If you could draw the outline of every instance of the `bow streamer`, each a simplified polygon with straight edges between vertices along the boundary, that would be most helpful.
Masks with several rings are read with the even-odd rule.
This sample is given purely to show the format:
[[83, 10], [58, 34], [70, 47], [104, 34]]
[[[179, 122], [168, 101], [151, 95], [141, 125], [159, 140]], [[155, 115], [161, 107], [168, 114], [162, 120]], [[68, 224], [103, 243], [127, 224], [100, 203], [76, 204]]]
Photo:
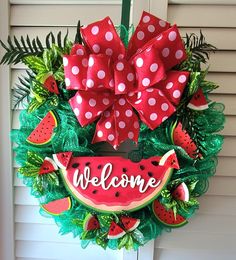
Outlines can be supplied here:
[[65, 74], [65, 81], [67, 89], [72, 90], [78, 90], [75, 96], [69, 100], [69, 102], [81, 126], [85, 126], [99, 119], [96, 126], [96, 130], [93, 139], [93, 143], [97, 142], [106, 141], [110, 143], [115, 149], [125, 140], [129, 138], [138, 143], [139, 129], [139, 119], [145, 123], [149, 128], [153, 130], [174, 113], [179, 102], [189, 76], [189, 72], [171, 70], [172, 68], [186, 59], [186, 52], [176, 25], [171, 27], [169, 23], [162, 20], [144, 11], [141, 19], [134, 33], [129, 42], [127, 50], [117, 33], [113, 24], [109, 17], [81, 28], [81, 32], [85, 45], [75, 44], [72, 49], [70, 55], [63, 56], [63, 62]]

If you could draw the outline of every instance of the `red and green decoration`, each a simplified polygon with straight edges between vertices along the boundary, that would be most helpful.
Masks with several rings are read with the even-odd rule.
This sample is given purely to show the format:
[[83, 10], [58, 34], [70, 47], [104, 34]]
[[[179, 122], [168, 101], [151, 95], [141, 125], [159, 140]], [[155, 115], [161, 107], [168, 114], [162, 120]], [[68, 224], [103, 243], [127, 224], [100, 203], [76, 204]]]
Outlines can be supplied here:
[[[137, 29], [128, 29], [129, 17], [122, 15], [122, 25], [116, 29], [109, 17], [86, 26], [78, 25], [74, 43], [66, 35], [63, 39], [60, 32], [56, 36], [49, 32], [44, 45], [39, 39], [9, 38], [7, 44], [0, 42], [6, 52], [0, 63], [15, 64], [22, 61], [28, 68], [27, 73], [20, 77], [14, 93], [15, 108], [21, 103], [25, 108], [20, 115], [20, 129], [11, 131], [12, 141], [17, 144], [15, 149], [17, 162], [20, 166], [17, 174], [31, 190], [31, 194], [38, 198], [41, 206], [40, 213], [45, 216], [54, 218], [60, 229], [61, 234], [73, 233], [74, 237], [79, 237], [83, 248], [90, 243], [95, 243], [103, 248], [120, 249], [136, 249], [166, 231], [186, 225], [199, 207], [198, 197], [207, 191], [209, 177], [214, 174], [216, 166], [216, 157], [223, 144], [223, 138], [218, 132], [223, 129], [224, 122], [223, 105], [210, 100], [208, 94], [218, 86], [214, 83], [206, 80], [207, 70], [201, 69], [208, 61], [210, 53], [214, 51], [215, 47], [207, 43], [201, 32], [199, 36], [191, 34], [181, 38], [177, 27], [144, 11]], [[128, 138], [135, 144], [126, 158], [115, 156], [104, 156], [104, 142], [109, 143], [116, 151]]]

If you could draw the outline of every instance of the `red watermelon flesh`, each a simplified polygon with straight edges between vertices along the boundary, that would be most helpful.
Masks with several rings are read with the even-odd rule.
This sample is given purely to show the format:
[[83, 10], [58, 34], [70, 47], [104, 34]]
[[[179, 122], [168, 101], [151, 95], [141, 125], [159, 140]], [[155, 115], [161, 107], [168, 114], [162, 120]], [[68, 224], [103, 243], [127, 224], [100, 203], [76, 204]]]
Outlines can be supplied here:
[[100, 227], [100, 226], [99, 222], [97, 218], [91, 214], [88, 214], [85, 219], [84, 221], [83, 228], [85, 231], [89, 231], [99, 229]]
[[200, 110], [198, 111], [208, 109], [208, 104], [205, 96], [204, 95], [204, 94], [201, 88], [198, 89], [198, 90], [193, 96], [188, 105], [189, 108], [195, 110]]
[[113, 221], [112, 220], [109, 230], [108, 235], [108, 239], [117, 239], [123, 237], [126, 233], [122, 228]]
[[40, 168], [39, 173], [40, 175], [50, 173], [55, 171], [59, 169], [58, 168], [54, 161], [51, 158], [47, 157], [46, 157], [43, 162], [43, 163]]
[[174, 198], [179, 200], [187, 202], [188, 200], [189, 202], [189, 190], [186, 184], [184, 182], [180, 184], [171, 192], [171, 193]]
[[[105, 212], [135, 211], [147, 205], [157, 197], [168, 182], [173, 171], [171, 167], [164, 165], [162, 166], [158, 164], [159, 157], [152, 157], [148, 159], [144, 159], [136, 163], [124, 158], [118, 157], [73, 157], [68, 166], [67, 170], [60, 170], [62, 177], [67, 188], [71, 195], [81, 203], [89, 207], [98, 211]], [[108, 168], [109, 176], [106, 178], [102, 177], [103, 168], [107, 170]], [[147, 189], [140, 189], [141, 185], [137, 185], [138, 179], [143, 181], [143, 187], [147, 187]], [[153, 187], [145, 185], [153, 180], [156, 185], [157, 186]], [[118, 185], [120, 181], [125, 179], [129, 181], [123, 181], [124, 186]], [[88, 178], [90, 181], [86, 187], [84, 184]], [[101, 185], [102, 179], [104, 180], [105, 185]], [[112, 183], [116, 185], [109, 185]]]
[[[195, 158], [196, 157], [196, 153], [197, 147], [196, 145], [187, 132], [187, 131], [182, 129], [182, 123], [181, 125], [180, 121], [176, 127], [175, 126], [172, 132], [172, 142], [176, 145], [182, 147], [191, 158]], [[200, 157], [200, 154], [199, 155]]]
[[62, 153], [53, 154], [53, 158], [56, 163], [57, 164], [59, 168], [64, 169], [66, 169], [69, 163], [72, 156], [72, 152], [60, 152]]
[[70, 197], [66, 197], [61, 199], [53, 201], [52, 201], [46, 204], [42, 204], [41, 207], [48, 213], [52, 215], [59, 215], [68, 210], [71, 208], [71, 201]]
[[172, 168], [175, 169], [180, 169], [178, 162], [178, 160], [175, 152], [173, 148], [172, 150], [168, 151], [160, 160], [159, 165], [167, 166]]
[[59, 92], [57, 84], [55, 79], [54, 76], [50, 75], [45, 79], [45, 80], [43, 84], [46, 89], [51, 92], [57, 94], [59, 94]]
[[121, 216], [120, 220], [124, 227], [126, 231], [130, 232], [134, 230], [139, 226], [140, 222], [140, 220], [138, 219], [126, 216]]
[[56, 126], [57, 128], [57, 124], [58, 124], [55, 112], [51, 111], [49, 111], [39, 124], [37, 126], [28, 137], [26, 140], [30, 143], [38, 146], [48, 144], [51, 140], [54, 134], [53, 131]]
[[157, 200], [155, 200], [152, 206], [153, 212], [158, 221], [162, 223], [164, 225], [168, 227], [173, 227], [171, 228], [180, 227], [184, 225], [188, 223], [187, 222], [185, 218], [178, 214], [177, 213], [176, 218], [172, 209], [168, 210], [165, 209], [164, 205], [163, 205]]

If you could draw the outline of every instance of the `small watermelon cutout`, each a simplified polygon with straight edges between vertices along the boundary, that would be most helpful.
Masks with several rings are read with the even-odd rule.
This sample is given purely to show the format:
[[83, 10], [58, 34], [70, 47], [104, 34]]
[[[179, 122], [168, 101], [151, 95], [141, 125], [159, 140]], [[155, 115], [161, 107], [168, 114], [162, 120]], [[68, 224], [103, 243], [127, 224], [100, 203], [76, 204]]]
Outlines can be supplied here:
[[108, 239], [117, 239], [123, 237], [126, 233], [120, 226], [113, 221], [112, 220], [109, 230], [108, 235]]
[[46, 74], [48, 75], [44, 75], [46, 76], [42, 79], [44, 87], [49, 91], [49, 92], [54, 93], [58, 95], [59, 93], [58, 87], [55, 79], [53, 75], [49, 74]]
[[178, 200], [185, 201], [183, 202], [187, 202], [189, 201], [190, 193], [189, 195], [189, 190], [187, 186], [183, 181], [182, 183], [177, 186], [171, 193], [174, 198]]
[[62, 153], [53, 154], [53, 158], [59, 168], [64, 169], [64, 170], [67, 169], [67, 165], [68, 166], [72, 156], [72, 152], [60, 152]]
[[87, 231], [96, 230], [100, 228], [100, 225], [98, 219], [93, 215], [89, 213], [85, 218], [83, 223], [83, 227], [84, 231]]
[[46, 157], [43, 162], [43, 163], [40, 168], [39, 173], [40, 175], [50, 173], [55, 171], [59, 169], [58, 168], [56, 164], [51, 158], [47, 157]]
[[26, 140], [29, 143], [38, 146], [42, 146], [50, 143], [50, 142], [54, 135], [54, 128], [57, 127], [58, 123], [57, 117], [55, 112], [51, 111], [50, 110], [37, 126], [31, 133]]
[[41, 207], [48, 213], [56, 216], [61, 214], [66, 211], [70, 210], [71, 206], [71, 201], [70, 197], [66, 197], [61, 199], [53, 201], [52, 201], [46, 204], [42, 204]]
[[165, 226], [169, 227], [174, 228], [180, 227], [188, 223], [186, 219], [177, 213], [176, 218], [172, 209], [168, 210], [157, 200], [155, 200], [152, 205], [153, 212], [157, 220]]
[[139, 226], [140, 222], [140, 220], [138, 219], [126, 216], [121, 216], [120, 220], [122, 224], [127, 232], [130, 232], [134, 230]]
[[175, 152], [173, 148], [172, 150], [171, 150], [164, 154], [164, 156], [160, 158], [159, 164], [160, 166], [164, 166], [169, 167], [173, 169], [180, 169], [178, 162], [178, 160]]
[[193, 110], [197, 110], [199, 111], [203, 110], [208, 109], [208, 104], [205, 96], [204, 95], [204, 94], [201, 88], [198, 89], [198, 90], [193, 96], [188, 105], [189, 108]]
[[[191, 158], [196, 158], [196, 153], [197, 147], [193, 140], [191, 138], [187, 131], [182, 129], [182, 124], [179, 122], [178, 124], [176, 122], [173, 126], [171, 136], [172, 139], [172, 143], [183, 148], [186, 152]], [[201, 156], [199, 153], [199, 157], [201, 157]], [[176, 123], [177, 125], [176, 127]]]

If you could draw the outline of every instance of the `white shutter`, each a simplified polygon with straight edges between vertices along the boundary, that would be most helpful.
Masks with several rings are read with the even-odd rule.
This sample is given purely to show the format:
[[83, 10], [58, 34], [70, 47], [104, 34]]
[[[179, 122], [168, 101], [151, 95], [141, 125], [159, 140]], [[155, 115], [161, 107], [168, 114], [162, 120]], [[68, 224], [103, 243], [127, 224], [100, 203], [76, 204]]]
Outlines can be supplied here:
[[[170, 0], [168, 4], [167, 13], [167, 18], [172, 24], [176, 23], [180, 28], [182, 34], [193, 32], [199, 33], [201, 29], [209, 43], [214, 44], [218, 49], [215, 54], [211, 54], [210, 67], [210, 71], [208, 79], [218, 83], [221, 87], [212, 94], [212, 99], [221, 102], [225, 104], [226, 122], [225, 128], [222, 132], [225, 137], [225, 142], [223, 148], [220, 154], [216, 175], [210, 179], [210, 185], [209, 190], [206, 195], [200, 198], [200, 209], [195, 217], [190, 220], [188, 225], [180, 229], [173, 230], [171, 233], [165, 234], [155, 242], [155, 260], [193, 260], [201, 259], [208, 260], [235, 259], [236, 215], [236, 175], [235, 171], [236, 165], [236, 90], [235, 86], [236, 73], [236, 0], [230, 0], [226, 1], [220, 0], [195, 0], [191, 1], [183, 0]], [[153, 2], [150, 7], [151, 12], [157, 13], [159, 8], [158, 0]]]

